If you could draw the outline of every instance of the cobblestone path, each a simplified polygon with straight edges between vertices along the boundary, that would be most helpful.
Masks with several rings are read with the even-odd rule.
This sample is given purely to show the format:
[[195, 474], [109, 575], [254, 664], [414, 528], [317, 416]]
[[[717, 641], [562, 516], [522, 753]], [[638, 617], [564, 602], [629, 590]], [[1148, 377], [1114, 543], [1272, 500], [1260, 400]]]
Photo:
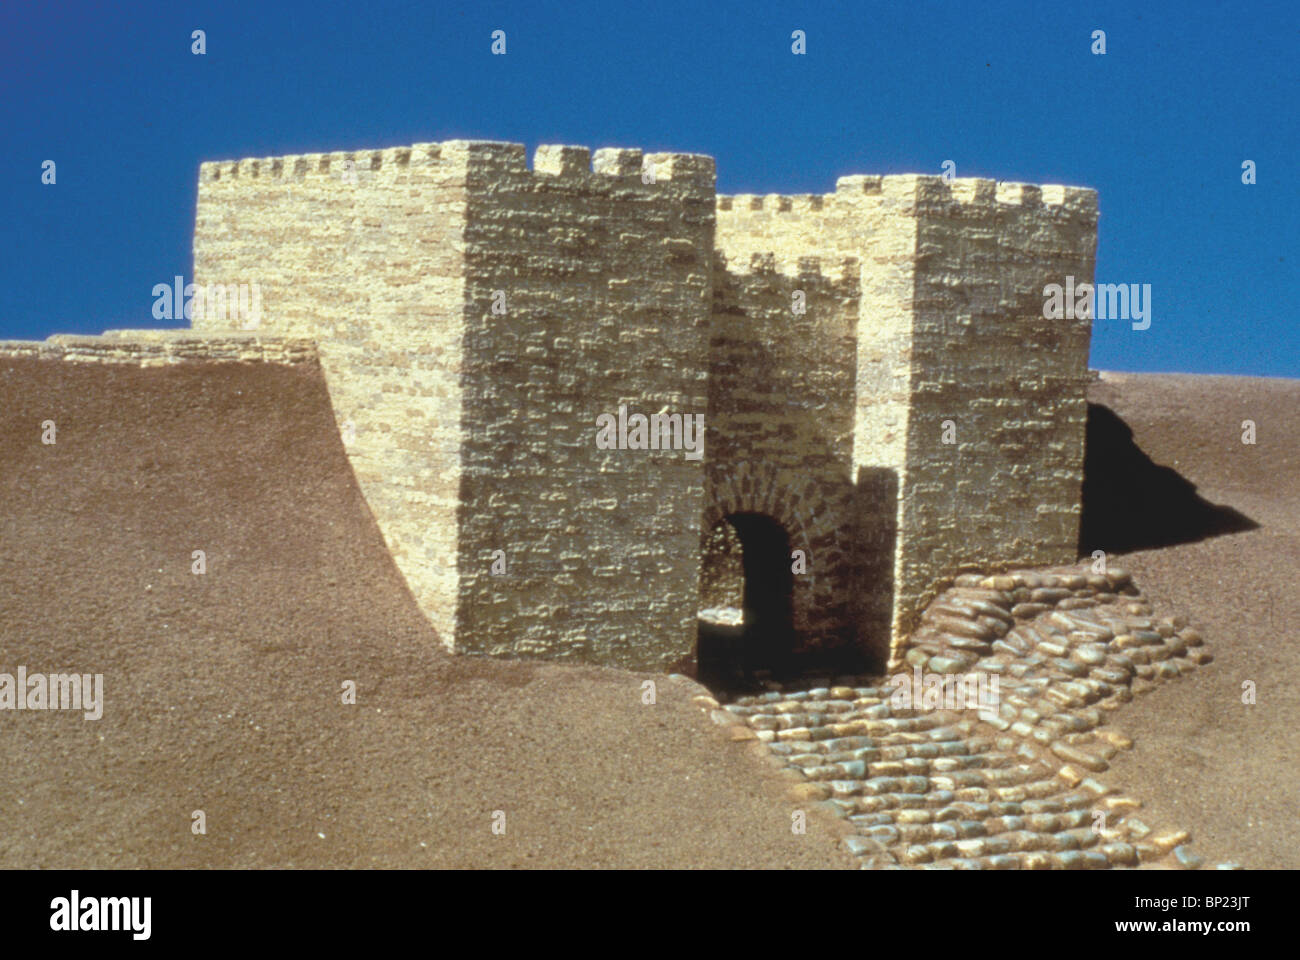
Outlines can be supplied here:
[[[1131, 697], [1210, 661], [1201, 637], [1182, 617], [1156, 618], [1127, 573], [1114, 568], [1103, 576], [1074, 567], [1016, 571], [994, 576], [964, 575], [930, 605], [893, 677], [859, 682], [845, 677], [743, 697], [723, 707], [708, 702], [715, 723], [742, 727], [736, 738], [758, 738], [792, 779], [795, 798], [823, 804], [854, 827], [845, 842], [865, 868], [1047, 869], [1105, 869], [1164, 861], [1187, 869], [1202, 866], [1185, 830], [1154, 831], [1137, 816], [1142, 803], [1103, 781], [1109, 759], [1132, 743], [1110, 723]], [[996, 674], [997, 703], [957, 710], [963, 701], [909, 703], [902, 698], [920, 675]]]

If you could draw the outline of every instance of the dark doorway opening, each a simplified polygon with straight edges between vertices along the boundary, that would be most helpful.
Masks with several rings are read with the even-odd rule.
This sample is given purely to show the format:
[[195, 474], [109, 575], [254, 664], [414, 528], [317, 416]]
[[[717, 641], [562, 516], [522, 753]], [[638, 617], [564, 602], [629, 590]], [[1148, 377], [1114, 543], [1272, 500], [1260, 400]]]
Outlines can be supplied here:
[[[713, 531], [705, 547], [705, 579], [711, 584], [705, 602], [715, 614], [700, 619], [697, 645], [699, 680], [714, 690], [737, 692], [760, 688], [763, 680], [785, 676], [790, 672], [795, 638], [793, 623], [793, 576], [790, 538], [783, 525], [768, 515], [750, 512], [731, 514], [722, 522], [730, 526], [734, 539], [725, 530]], [[740, 622], [715, 613], [719, 611], [733, 611], [739, 602]]]

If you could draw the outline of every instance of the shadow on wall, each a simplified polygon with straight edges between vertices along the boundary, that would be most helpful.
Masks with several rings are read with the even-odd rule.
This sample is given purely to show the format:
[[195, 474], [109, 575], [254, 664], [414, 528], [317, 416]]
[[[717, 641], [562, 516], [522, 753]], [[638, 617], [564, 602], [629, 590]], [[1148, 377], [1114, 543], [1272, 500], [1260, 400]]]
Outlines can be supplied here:
[[1154, 463], [1133, 441], [1133, 430], [1107, 406], [1089, 403], [1088, 410], [1079, 548], [1083, 556], [1098, 550], [1119, 553], [1170, 546], [1258, 528], [1258, 523], [1231, 507], [1213, 504], [1196, 494], [1196, 487], [1173, 469]]

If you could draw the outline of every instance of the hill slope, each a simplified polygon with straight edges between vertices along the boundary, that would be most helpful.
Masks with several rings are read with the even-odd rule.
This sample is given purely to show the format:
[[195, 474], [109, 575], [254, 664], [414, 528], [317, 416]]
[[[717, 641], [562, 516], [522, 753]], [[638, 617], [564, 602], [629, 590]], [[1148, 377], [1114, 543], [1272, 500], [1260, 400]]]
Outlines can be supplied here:
[[[98, 722], [70, 712], [0, 712], [0, 757], [9, 787], [0, 800], [0, 867], [680, 866], [825, 867], [852, 865], [837, 846], [838, 822], [813, 814], [806, 836], [792, 836], [783, 780], [709, 725], [691, 699], [698, 686], [658, 676], [658, 704], [642, 705], [640, 676], [613, 670], [490, 661], [447, 656], [400, 579], [347, 466], [318, 368], [257, 365], [138, 367], [6, 358], [0, 371], [0, 671], [104, 673], [106, 707]], [[56, 421], [57, 444], [40, 444], [40, 423]], [[356, 681], [358, 705], [340, 703], [344, 680]], [[206, 551], [207, 573], [191, 573], [191, 551]], [[207, 836], [191, 834], [191, 814], [205, 812]], [[491, 833], [494, 810], [506, 811], [506, 835]]]
[[[848, 866], [836, 843], [838, 825], [813, 814], [807, 836], [792, 836], [782, 782], [740, 744], [726, 743], [688, 700], [698, 686], [660, 676], [658, 704], [641, 704], [641, 676], [613, 670], [450, 657], [410, 599], [350, 474], [317, 368], [246, 365], [149, 368], [0, 359], [0, 670], [103, 672], [107, 697], [102, 721], [62, 712], [0, 712], [0, 759], [13, 786], [1, 800], [0, 867], [537, 866]], [[1300, 709], [1295, 573], [1300, 567], [1300, 382], [1110, 373], [1091, 389], [1095, 415], [1084, 545], [1120, 555], [1150, 598], [1201, 626], [1218, 661], [1137, 699], [1113, 719], [1137, 744], [1114, 760], [1110, 781], [1146, 800], [1150, 821], [1190, 827], [1198, 853], [1255, 867], [1300, 865], [1300, 837], [1293, 825]], [[40, 423], [57, 422], [57, 445], [40, 444]], [[358, 705], [339, 702], [344, 680], [357, 682]], [[1258, 684], [1258, 704], [1241, 704], [1242, 680]], [[1257, 424], [1258, 444], [1240, 444], [1243, 419]], [[202, 809], [208, 835], [190, 833], [191, 813]], [[506, 811], [506, 836], [490, 832], [494, 810]], [[207, 573], [191, 573], [191, 552], [206, 552]]]
[[[1154, 462], [1177, 472], [1201, 500], [1242, 514], [1255, 526], [1248, 528], [1221, 509], [1216, 516], [1145, 470], [1127, 473], [1134, 498], [1153, 507], [1163, 493], [1176, 506], [1164, 516], [1126, 518], [1146, 548], [1127, 553], [1122, 559], [1154, 603], [1189, 616], [1216, 655], [1216, 662], [1136, 699], [1115, 717], [1115, 724], [1136, 739], [1135, 749], [1114, 758], [1111, 779], [1145, 800], [1152, 822], [1173, 823], [1191, 830], [1195, 849], [1210, 862], [1234, 860], [1250, 868], [1300, 868], [1300, 831], [1294, 826], [1300, 789], [1300, 645], [1297, 634], [1300, 617], [1300, 381], [1208, 376], [1107, 374], [1092, 388], [1090, 399], [1116, 413], [1132, 430], [1136, 446]], [[1242, 704], [1243, 681], [1255, 682], [1257, 704]], [[1256, 444], [1242, 444], [1244, 419], [1256, 423]], [[1196, 542], [1169, 543], [1200, 532], [1211, 534]]]

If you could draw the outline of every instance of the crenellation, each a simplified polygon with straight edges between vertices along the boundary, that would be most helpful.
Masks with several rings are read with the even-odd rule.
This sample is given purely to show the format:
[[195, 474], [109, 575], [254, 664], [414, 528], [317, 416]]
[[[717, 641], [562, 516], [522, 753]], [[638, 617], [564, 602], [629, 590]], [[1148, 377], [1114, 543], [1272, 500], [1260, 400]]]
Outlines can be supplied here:
[[838, 178], [835, 185], [835, 196], [847, 198], [861, 196], [875, 196], [883, 193], [884, 182], [886, 178], [882, 175], [851, 175]]
[[955, 178], [948, 183], [952, 199], [963, 205], [987, 206], [995, 201], [997, 189], [996, 181], [983, 178]]
[[998, 182], [996, 192], [996, 201], [1001, 204], [1006, 204], [1022, 206], [1032, 206], [1041, 203], [1041, 193], [1038, 187], [1030, 184], [1011, 182]]
[[713, 188], [716, 182], [716, 169], [714, 159], [705, 155], [682, 153], [653, 153], [645, 155], [644, 162], [653, 169], [656, 181], [660, 180], [681, 183], [686, 183], [708, 188], [708, 206], [713, 206], [714, 193]]
[[388, 167], [406, 167], [414, 163], [438, 163], [441, 158], [441, 144], [434, 143], [360, 151], [342, 151], [261, 158], [246, 158], [228, 161], [207, 161], [200, 165], [200, 181], [218, 181], [224, 178], [267, 179], [282, 179], [290, 175], [300, 179], [316, 175], [335, 178], [348, 171], [357, 173], [378, 171]]
[[482, 177], [504, 174], [529, 172], [525, 145], [501, 141], [471, 140], [444, 141], [441, 145], [441, 157], [448, 164], [459, 169], [464, 169], [468, 175]]
[[747, 258], [733, 260], [722, 250], [714, 250], [712, 259], [715, 273], [723, 271], [732, 276], [762, 275], [775, 275], [794, 280], [804, 277], [833, 282], [844, 295], [856, 295], [859, 281], [858, 275], [859, 261], [853, 257], [829, 257], [794, 254], [784, 255], [773, 252], [754, 252]]
[[575, 176], [591, 172], [591, 152], [589, 148], [557, 145], [541, 145], [535, 150], [533, 168], [536, 173], [557, 176]]
[[602, 148], [595, 151], [592, 161], [592, 170], [597, 174], [609, 176], [626, 177], [640, 174], [643, 166], [643, 154], [640, 149], [618, 148]]

